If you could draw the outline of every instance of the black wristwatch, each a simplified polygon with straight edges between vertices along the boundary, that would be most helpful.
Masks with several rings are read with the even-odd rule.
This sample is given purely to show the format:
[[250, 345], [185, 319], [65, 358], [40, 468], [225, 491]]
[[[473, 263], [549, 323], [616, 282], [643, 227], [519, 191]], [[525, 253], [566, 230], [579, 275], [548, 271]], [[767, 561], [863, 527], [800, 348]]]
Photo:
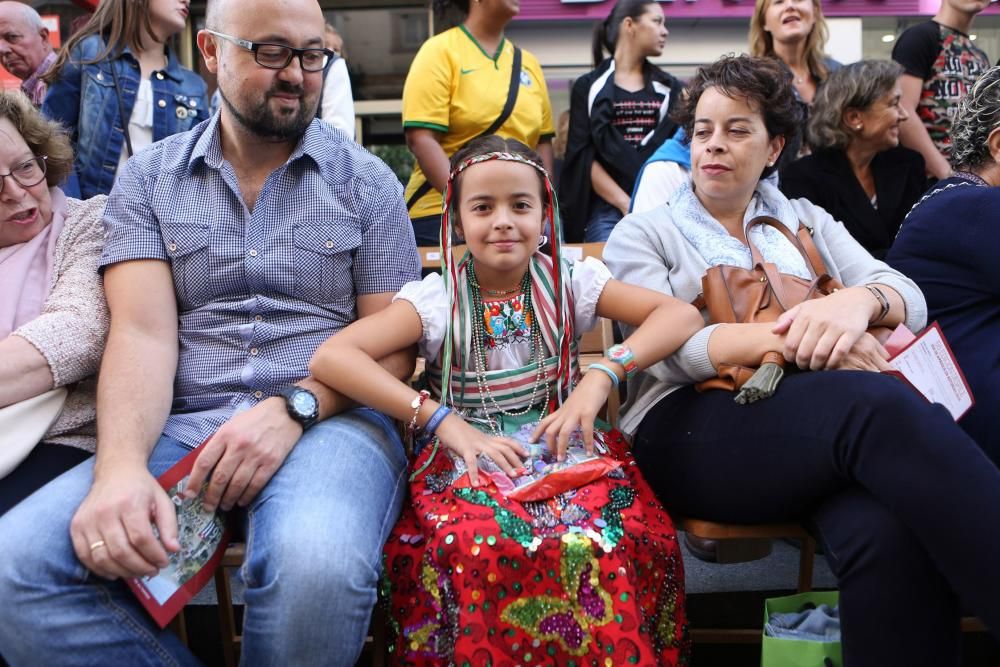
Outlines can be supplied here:
[[287, 412], [291, 418], [300, 424], [305, 431], [317, 422], [319, 414], [319, 402], [314, 393], [307, 389], [296, 385], [292, 385], [281, 390], [279, 394], [285, 398]]

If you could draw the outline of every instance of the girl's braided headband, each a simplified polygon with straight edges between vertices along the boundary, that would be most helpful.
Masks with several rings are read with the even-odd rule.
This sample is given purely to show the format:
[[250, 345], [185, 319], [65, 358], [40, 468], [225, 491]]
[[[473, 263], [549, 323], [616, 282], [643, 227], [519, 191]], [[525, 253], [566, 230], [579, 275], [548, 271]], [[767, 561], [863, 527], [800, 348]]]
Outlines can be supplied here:
[[548, 174], [544, 167], [520, 154], [503, 151], [495, 151], [474, 156], [464, 161], [455, 167], [449, 176], [449, 182], [451, 182], [467, 168], [472, 165], [491, 160], [500, 160], [518, 162], [528, 165], [534, 168], [544, 175], [548, 181]]

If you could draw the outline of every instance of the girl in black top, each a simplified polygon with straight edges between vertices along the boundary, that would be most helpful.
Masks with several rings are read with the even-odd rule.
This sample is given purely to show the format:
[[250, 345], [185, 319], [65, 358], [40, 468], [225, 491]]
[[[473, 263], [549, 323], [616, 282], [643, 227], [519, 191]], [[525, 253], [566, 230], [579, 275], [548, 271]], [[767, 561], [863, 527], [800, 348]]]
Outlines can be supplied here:
[[[669, 114], [680, 96], [683, 86], [676, 78], [648, 62], [648, 57], [661, 55], [668, 32], [660, 4], [650, 0], [619, 0], [609, 16], [595, 27], [593, 47], [595, 69], [575, 81], [571, 96], [569, 136], [559, 189], [560, 201], [567, 241], [605, 241], [616, 223], [628, 210], [636, 177], [642, 165], [659, 146], [674, 133], [676, 126]], [[613, 55], [604, 60], [605, 48]]]

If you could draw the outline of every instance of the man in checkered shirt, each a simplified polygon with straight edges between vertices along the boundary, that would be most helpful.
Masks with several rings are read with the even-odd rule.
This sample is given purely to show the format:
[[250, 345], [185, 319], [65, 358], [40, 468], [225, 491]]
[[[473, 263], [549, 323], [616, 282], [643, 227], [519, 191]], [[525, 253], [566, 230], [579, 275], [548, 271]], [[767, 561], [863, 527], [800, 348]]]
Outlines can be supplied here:
[[[418, 258], [400, 187], [391, 170], [334, 128], [314, 119], [328, 53], [323, 51], [324, 19], [317, 0], [213, 0], [198, 43], [209, 70], [216, 73], [224, 102], [219, 113], [190, 131], [156, 144], [127, 162], [106, 209], [106, 245], [102, 262], [112, 324], [100, 378], [97, 459], [72, 470], [2, 518], [0, 531], [0, 651], [11, 664], [192, 664], [196, 660], [171, 632], [157, 628], [121, 580], [155, 573], [178, 548], [174, 508], [155, 478], [206, 439], [188, 484], [193, 491], [209, 480], [206, 506], [241, 510], [230, 519], [244, 522], [247, 545], [243, 658], [247, 664], [354, 664], [360, 652], [375, 599], [382, 544], [396, 520], [405, 492], [405, 453], [391, 421], [380, 413], [354, 406], [307, 375], [313, 350], [347, 323], [385, 307], [403, 283], [419, 278]], [[401, 378], [412, 372], [413, 356], [401, 353], [382, 362]]]

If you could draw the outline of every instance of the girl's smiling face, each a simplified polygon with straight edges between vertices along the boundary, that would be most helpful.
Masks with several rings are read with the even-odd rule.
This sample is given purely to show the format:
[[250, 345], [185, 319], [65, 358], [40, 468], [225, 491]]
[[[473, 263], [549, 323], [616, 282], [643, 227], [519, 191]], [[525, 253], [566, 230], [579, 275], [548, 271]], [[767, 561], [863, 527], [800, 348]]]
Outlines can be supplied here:
[[483, 288], [505, 289], [518, 284], [527, 268], [530, 257], [537, 250], [542, 230], [545, 208], [541, 194], [542, 186], [539, 172], [532, 166], [517, 162], [495, 159], [468, 166], [460, 175], [457, 233], [467, 244], [476, 262], [476, 274]]

